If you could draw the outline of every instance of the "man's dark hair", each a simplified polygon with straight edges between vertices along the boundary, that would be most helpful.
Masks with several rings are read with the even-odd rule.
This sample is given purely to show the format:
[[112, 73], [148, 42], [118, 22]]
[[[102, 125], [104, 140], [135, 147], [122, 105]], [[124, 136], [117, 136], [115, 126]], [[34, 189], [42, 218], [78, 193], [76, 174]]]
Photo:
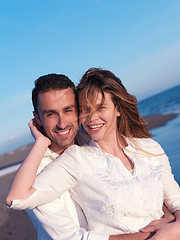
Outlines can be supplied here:
[[75, 86], [73, 82], [66, 76], [62, 74], [50, 74], [39, 77], [34, 83], [36, 85], [32, 91], [32, 101], [34, 109], [34, 111], [38, 114], [37, 106], [38, 94], [47, 92], [51, 90], [60, 90], [70, 88], [76, 93]]

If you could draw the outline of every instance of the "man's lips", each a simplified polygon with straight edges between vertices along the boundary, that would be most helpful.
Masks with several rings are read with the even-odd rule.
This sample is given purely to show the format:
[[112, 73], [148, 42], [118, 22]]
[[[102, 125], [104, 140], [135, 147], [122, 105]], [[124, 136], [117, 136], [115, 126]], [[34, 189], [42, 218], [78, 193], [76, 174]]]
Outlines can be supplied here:
[[68, 130], [60, 130], [55, 132], [61, 137], [64, 137], [68, 135], [69, 135], [71, 129], [66, 129]]

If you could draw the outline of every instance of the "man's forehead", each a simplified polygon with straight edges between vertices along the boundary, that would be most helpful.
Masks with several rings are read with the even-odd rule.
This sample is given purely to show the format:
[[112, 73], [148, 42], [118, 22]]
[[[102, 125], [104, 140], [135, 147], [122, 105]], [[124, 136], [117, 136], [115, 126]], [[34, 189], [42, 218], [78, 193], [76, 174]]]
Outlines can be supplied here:
[[75, 95], [74, 91], [70, 88], [66, 88], [68, 89], [54, 89], [44, 93], [39, 93], [38, 98], [38, 105], [42, 107], [44, 107], [52, 105], [52, 106], [58, 104], [62, 104], [60, 105], [66, 104], [70, 104], [74, 103], [75, 105]]

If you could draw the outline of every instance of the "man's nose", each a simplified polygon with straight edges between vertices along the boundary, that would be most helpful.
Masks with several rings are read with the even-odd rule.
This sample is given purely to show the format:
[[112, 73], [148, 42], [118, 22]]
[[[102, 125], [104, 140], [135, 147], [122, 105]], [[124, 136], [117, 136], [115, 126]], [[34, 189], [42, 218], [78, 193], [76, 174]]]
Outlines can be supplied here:
[[59, 116], [58, 118], [57, 125], [56, 123], [57, 128], [64, 129], [65, 128], [67, 124], [65, 118], [61, 116]]

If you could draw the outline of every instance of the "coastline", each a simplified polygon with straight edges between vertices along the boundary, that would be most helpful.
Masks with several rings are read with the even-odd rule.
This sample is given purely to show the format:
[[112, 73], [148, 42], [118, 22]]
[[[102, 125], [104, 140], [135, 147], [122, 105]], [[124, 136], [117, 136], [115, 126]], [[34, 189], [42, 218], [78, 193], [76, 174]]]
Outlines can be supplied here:
[[[26, 145], [15, 150], [0, 156], [0, 170], [14, 165], [22, 162], [32, 147], [33, 145], [33, 143]], [[147, 124], [148, 129], [151, 130], [165, 125], [168, 121], [172, 120], [178, 116], [178, 114], [172, 113], [164, 115], [159, 114], [146, 116], [142, 117], [143, 119]]]
[[164, 126], [168, 121], [172, 120], [178, 116], [178, 114], [172, 113], [168, 114], [162, 115], [161, 114], [151, 115], [142, 117], [145, 122], [147, 122], [147, 126], [149, 130], [150, 130], [160, 127]]
[[[0, 240], [7, 240], [21, 239], [32, 240], [37, 239], [37, 235], [35, 230], [25, 211], [18, 211], [6, 208], [5, 199], [11, 182], [14, 176], [15, 172], [0, 177], [0, 213], [1, 211], [0, 220]], [[32, 144], [28, 145], [20, 148], [14, 151], [5, 154], [0, 157], [0, 170], [6, 167], [15, 165], [16, 164], [22, 162], [28, 153], [32, 146]], [[153, 129], [158, 128], [165, 125], [169, 121], [177, 117], [179, 114], [169, 114], [165, 115], [154, 115], [142, 117], [147, 124], [149, 130]]]

